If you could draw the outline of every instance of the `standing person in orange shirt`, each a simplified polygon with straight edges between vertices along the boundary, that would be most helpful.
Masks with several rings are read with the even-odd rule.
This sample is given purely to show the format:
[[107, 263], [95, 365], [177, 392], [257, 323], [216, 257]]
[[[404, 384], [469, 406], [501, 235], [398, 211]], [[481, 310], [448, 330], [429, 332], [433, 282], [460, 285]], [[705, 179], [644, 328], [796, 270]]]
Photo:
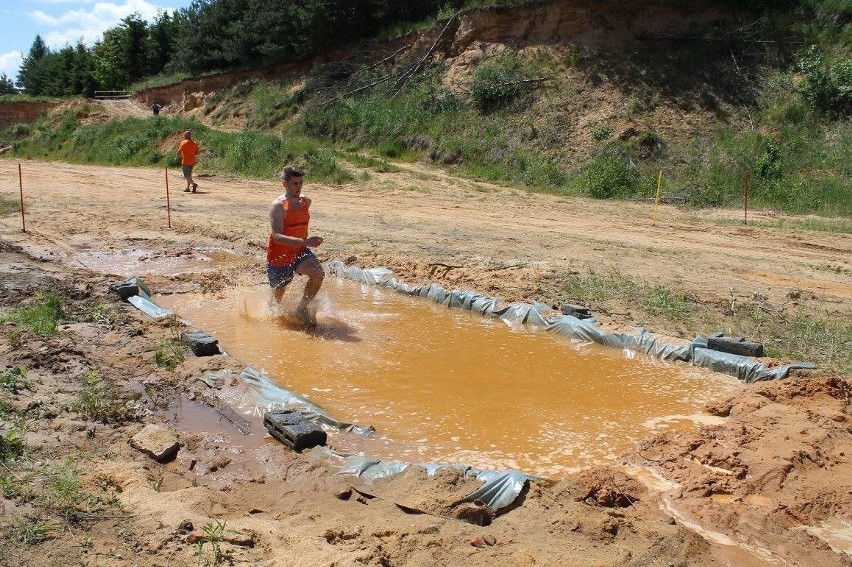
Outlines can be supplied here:
[[268, 239], [267, 256], [267, 274], [275, 298], [280, 304], [286, 288], [296, 274], [306, 275], [308, 279], [295, 314], [308, 327], [316, 326], [315, 309], [312, 303], [324, 280], [324, 271], [318, 260], [310, 249], [320, 246], [324, 239], [317, 236], [308, 236], [311, 200], [301, 193], [304, 173], [299, 167], [287, 166], [279, 175], [286, 192], [273, 201], [270, 210], [271, 232]]
[[199, 146], [192, 138], [192, 132], [188, 130], [184, 132], [183, 139], [180, 143], [177, 152], [181, 158], [182, 172], [187, 184], [184, 192], [190, 192], [195, 193], [197, 188], [197, 183], [194, 182], [192, 175], [193, 168], [197, 162], [197, 155], [199, 151]]

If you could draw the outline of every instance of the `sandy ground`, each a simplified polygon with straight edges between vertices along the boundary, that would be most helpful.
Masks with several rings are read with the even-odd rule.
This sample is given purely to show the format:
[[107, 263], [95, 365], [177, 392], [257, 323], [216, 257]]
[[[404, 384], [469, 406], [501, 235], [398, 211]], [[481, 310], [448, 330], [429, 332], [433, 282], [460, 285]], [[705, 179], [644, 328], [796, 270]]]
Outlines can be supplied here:
[[[172, 373], [152, 365], [153, 352], [173, 330], [121, 303], [106, 290], [110, 282], [135, 275], [132, 261], [159, 262], [163, 269], [145, 279], [161, 292], [215, 291], [233, 282], [263, 282], [268, 203], [282, 191], [276, 182], [200, 177], [198, 194], [185, 194], [177, 170], [169, 171], [171, 225], [168, 229], [164, 170], [92, 167], [26, 161], [22, 164], [28, 232], [14, 213], [0, 218], [0, 298], [5, 309], [31, 297], [34, 290], [60, 289], [78, 318], [53, 339], [7, 331], [0, 339], [0, 370], [17, 366], [28, 368], [29, 392], [1, 394], [12, 406], [35, 415], [27, 441], [63, 456], [75, 452], [86, 486], [113, 494], [121, 512], [95, 515], [42, 543], [9, 548], [0, 557], [7, 565], [69, 563], [123, 565], [194, 565], [212, 561], [192, 543], [202, 526], [225, 522], [224, 563], [273, 565], [852, 565], [852, 478], [848, 380], [819, 372], [756, 386], [706, 409], [726, 422], [690, 433], [643, 440], [618, 466], [591, 469], [565, 479], [531, 483], [515, 506], [478, 525], [459, 518], [491, 518], [493, 511], [474, 513], [454, 503], [478, 484], [448, 472], [429, 479], [418, 469], [376, 484], [329, 474], [325, 465], [272, 444], [244, 446], [236, 434], [203, 436], [167, 421], [182, 443], [177, 460], [164, 466], [127, 446], [145, 422], [164, 422], [170, 412], [158, 410], [157, 397], [182, 396], [213, 404], [227, 394], [196, 380], [206, 370], [241, 367], [251, 361], [190, 357]], [[509, 300], [538, 299], [550, 293], [547, 283], [570, 271], [614, 271], [636, 279], [684, 289], [709, 300], [763, 297], [780, 304], [805, 291], [848, 313], [852, 300], [852, 240], [847, 235], [779, 227], [788, 219], [766, 212], [750, 211], [751, 225], [742, 225], [742, 211], [691, 211], [661, 204], [654, 226], [652, 205], [538, 195], [462, 179], [418, 165], [403, 165], [400, 173], [371, 173], [370, 181], [334, 188], [307, 182], [305, 192], [314, 199], [312, 232], [326, 238], [317, 255], [369, 267], [385, 264], [410, 284], [433, 280], [449, 288], [473, 289]], [[118, 392], [141, 392], [136, 419], [105, 424], [85, 421], [68, 401], [80, 395], [80, 373], [96, 367]], [[17, 161], [0, 160], [0, 195], [10, 199], [18, 195]], [[25, 504], [3, 499], [4, 523], [26, 513]], [[196, 261], [198, 249], [232, 252], [213, 264]], [[601, 319], [604, 326], [641, 324], [626, 317]], [[108, 306], [108, 317], [91, 317], [98, 305]]]

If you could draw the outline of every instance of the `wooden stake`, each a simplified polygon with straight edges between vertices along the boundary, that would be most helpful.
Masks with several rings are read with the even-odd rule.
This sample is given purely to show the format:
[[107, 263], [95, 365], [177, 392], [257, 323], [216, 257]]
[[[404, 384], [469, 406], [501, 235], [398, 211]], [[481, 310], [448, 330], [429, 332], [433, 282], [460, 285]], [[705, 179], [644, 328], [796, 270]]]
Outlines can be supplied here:
[[750, 171], [747, 171], [745, 177], [744, 200], [744, 224], [747, 224], [747, 218], [748, 206], [750, 183]]
[[655, 226], [656, 222], [657, 213], [661, 192], [662, 175], [662, 171], [660, 168], [658, 176], [658, 185], [656, 193], [655, 205], [654, 209], [652, 226]]
[[22, 231], [26, 232], [25, 218], [24, 201], [23, 194], [22, 177], [22, 173], [21, 164], [18, 162], [19, 181], [20, 197], [20, 203], [22, 223]]
[[165, 181], [166, 187], [167, 209], [167, 218], [168, 228], [171, 228], [170, 211], [170, 196], [169, 192], [168, 173], [168, 165], [165, 168]]

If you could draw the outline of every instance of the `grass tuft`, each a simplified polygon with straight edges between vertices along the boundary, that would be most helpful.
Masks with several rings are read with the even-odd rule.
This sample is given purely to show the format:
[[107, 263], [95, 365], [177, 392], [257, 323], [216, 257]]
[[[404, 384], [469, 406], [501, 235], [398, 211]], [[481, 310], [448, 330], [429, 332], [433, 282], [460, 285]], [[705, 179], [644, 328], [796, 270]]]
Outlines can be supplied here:
[[16, 323], [28, 330], [41, 336], [51, 336], [57, 334], [58, 322], [65, 317], [61, 297], [54, 293], [37, 292], [35, 296], [36, 305], [25, 307], [14, 310], [9, 314], [0, 318], [0, 323], [11, 321]]
[[90, 370], [82, 375], [83, 389], [73, 407], [80, 415], [88, 419], [104, 423], [112, 423], [125, 421], [132, 418], [131, 412], [127, 409], [126, 405], [109, 390], [101, 374], [95, 370]]

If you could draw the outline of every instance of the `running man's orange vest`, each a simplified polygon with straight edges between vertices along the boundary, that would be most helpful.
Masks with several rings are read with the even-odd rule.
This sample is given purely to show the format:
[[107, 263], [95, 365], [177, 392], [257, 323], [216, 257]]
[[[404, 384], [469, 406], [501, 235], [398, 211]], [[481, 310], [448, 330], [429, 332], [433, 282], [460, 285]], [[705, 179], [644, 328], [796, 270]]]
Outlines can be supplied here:
[[[300, 197], [300, 207], [291, 209], [285, 193], [276, 200], [281, 202], [285, 212], [283, 232], [284, 235], [303, 239], [307, 239], [310, 217], [308, 201], [304, 196]], [[267, 263], [273, 266], [282, 267], [290, 265], [294, 260], [306, 247], [302, 245], [294, 246], [276, 243], [270, 232], [267, 249]]]

